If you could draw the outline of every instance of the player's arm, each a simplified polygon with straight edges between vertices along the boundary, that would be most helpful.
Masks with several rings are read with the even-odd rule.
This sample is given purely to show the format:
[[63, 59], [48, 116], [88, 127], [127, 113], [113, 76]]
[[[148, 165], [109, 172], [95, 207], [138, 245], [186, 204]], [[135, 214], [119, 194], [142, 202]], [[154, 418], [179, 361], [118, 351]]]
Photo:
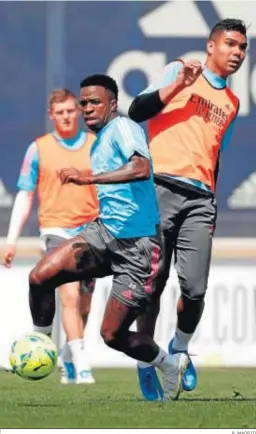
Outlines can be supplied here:
[[97, 174], [98, 175], [92, 175], [78, 170], [74, 168], [61, 169], [60, 176], [62, 184], [70, 183], [74, 183], [78, 185], [101, 184], [129, 183], [141, 180], [145, 180], [149, 179], [150, 175], [150, 161], [143, 156], [134, 154], [127, 163], [120, 168], [116, 170]]
[[90, 184], [108, 184], [132, 182], [145, 180], [149, 179], [151, 170], [150, 157], [144, 132], [141, 127], [128, 119], [123, 118], [120, 122], [119, 129], [115, 134], [115, 141], [114, 146], [118, 146], [118, 151], [122, 154], [123, 158], [126, 162], [123, 166], [116, 170], [97, 174], [94, 175], [80, 172], [73, 168], [67, 169], [63, 169], [60, 173], [60, 177], [63, 184], [71, 182], [81, 185]]
[[36, 145], [34, 142], [28, 149], [25, 156], [18, 181], [17, 186], [19, 190], [15, 198], [12, 210], [7, 237], [5, 250], [3, 255], [2, 262], [5, 267], [10, 268], [16, 252], [16, 244], [24, 226], [31, 212], [38, 174], [38, 157]]
[[137, 122], [143, 122], [153, 117], [162, 111], [163, 108], [180, 92], [186, 87], [194, 83], [203, 70], [201, 63], [195, 60], [191, 60], [184, 63], [180, 61], [173, 62], [165, 67], [163, 73], [154, 85], [151, 85], [133, 100], [128, 112], [130, 118]]
[[108, 184], [132, 182], [145, 180], [149, 179], [150, 175], [150, 161], [144, 157], [139, 154], [135, 154], [130, 157], [129, 161], [119, 169], [113, 171], [102, 173], [96, 175], [92, 175], [90, 183], [95, 184]]

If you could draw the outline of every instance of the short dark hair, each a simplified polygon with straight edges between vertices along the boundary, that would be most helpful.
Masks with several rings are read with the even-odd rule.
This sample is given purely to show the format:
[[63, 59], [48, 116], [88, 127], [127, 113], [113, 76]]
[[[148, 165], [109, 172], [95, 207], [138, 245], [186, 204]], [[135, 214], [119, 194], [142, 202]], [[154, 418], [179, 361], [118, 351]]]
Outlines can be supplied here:
[[113, 93], [116, 99], [118, 99], [118, 87], [116, 81], [111, 77], [107, 75], [101, 74], [96, 74], [87, 77], [80, 82], [80, 88], [97, 85], [95, 86], [101, 86]]
[[209, 39], [211, 39], [215, 33], [219, 32], [228, 31], [235, 31], [239, 32], [245, 36], [247, 36], [247, 29], [245, 23], [241, 20], [239, 19], [227, 18], [220, 21], [213, 27], [209, 36]]

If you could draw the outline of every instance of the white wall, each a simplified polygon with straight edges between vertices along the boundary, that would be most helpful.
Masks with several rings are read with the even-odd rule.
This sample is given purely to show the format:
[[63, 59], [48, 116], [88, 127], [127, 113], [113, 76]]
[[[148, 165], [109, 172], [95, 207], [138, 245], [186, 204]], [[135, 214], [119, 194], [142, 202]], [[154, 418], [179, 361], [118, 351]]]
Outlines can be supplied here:
[[[229, 266], [213, 265], [211, 270], [204, 314], [199, 327], [190, 347], [190, 352], [195, 355], [193, 359], [197, 365], [255, 366], [256, 362], [256, 267], [243, 265]], [[28, 302], [28, 296], [27, 277], [32, 265], [22, 266], [16, 265], [10, 271], [0, 267], [0, 365], [7, 365], [10, 345], [19, 335], [32, 330], [32, 325]], [[106, 347], [99, 334], [99, 330], [106, 300], [111, 284], [111, 278], [98, 280], [93, 301], [92, 309], [85, 338], [89, 356], [93, 366], [134, 366], [134, 361], [119, 353]], [[177, 279], [175, 272], [172, 268], [168, 286], [162, 297], [161, 313], [158, 320], [156, 334], [156, 339], [159, 344], [166, 348], [169, 340], [173, 335], [176, 319], [175, 306], [179, 291]], [[62, 330], [60, 330], [60, 336], [62, 343], [64, 338]], [[59, 334], [57, 329], [55, 325], [55, 336]]]

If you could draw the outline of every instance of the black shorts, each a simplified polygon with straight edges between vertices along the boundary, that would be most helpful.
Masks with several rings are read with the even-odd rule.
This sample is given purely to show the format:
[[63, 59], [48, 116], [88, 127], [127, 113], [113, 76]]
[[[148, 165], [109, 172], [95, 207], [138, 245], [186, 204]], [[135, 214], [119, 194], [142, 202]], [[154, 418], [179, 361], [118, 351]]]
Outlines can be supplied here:
[[[44, 244], [44, 249], [46, 253], [50, 252], [56, 248], [62, 245], [64, 241], [66, 241], [67, 240], [63, 237], [58, 236], [49, 234], [50, 235], [44, 235], [42, 236], [42, 240]], [[86, 294], [91, 294], [94, 292], [95, 284], [95, 280], [93, 279], [86, 279], [81, 282], [81, 292], [88, 293]]]
[[88, 244], [88, 250], [84, 252], [83, 256], [80, 260], [82, 268], [84, 263], [91, 272], [93, 277], [104, 277], [109, 275], [113, 275], [113, 283], [111, 295], [112, 296], [127, 305], [140, 308], [145, 306], [151, 299], [156, 289], [155, 281], [162, 263], [162, 238], [160, 232], [157, 227], [157, 235], [150, 237], [119, 239], [113, 237], [99, 219], [92, 222], [79, 234]]

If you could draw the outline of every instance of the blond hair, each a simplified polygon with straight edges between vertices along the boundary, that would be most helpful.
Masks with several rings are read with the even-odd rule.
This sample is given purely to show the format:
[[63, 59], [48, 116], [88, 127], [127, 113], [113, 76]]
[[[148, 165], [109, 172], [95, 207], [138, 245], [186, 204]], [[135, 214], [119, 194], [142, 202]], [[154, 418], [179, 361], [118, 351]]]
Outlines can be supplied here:
[[55, 89], [49, 94], [48, 99], [48, 109], [51, 109], [54, 103], [61, 103], [66, 101], [66, 100], [70, 98], [75, 100], [77, 103], [77, 98], [73, 92], [67, 89], [63, 88], [58, 88], [60, 89]]

